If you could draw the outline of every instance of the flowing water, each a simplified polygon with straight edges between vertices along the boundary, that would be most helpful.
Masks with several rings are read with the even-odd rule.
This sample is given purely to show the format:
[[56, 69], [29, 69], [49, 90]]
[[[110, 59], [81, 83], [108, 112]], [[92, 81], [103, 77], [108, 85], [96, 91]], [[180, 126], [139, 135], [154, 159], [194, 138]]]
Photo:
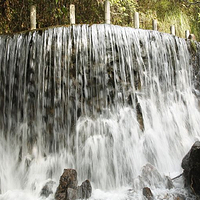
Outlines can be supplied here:
[[[162, 34], [155, 31], [139, 30], [111, 25], [79, 25], [75, 26], [51, 28], [47, 30], [19, 34], [12, 36], [0, 36], [0, 181], [0, 200], [27, 200], [46, 199], [40, 195], [42, 187], [51, 180], [54, 193], [58, 185], [60, 176], [65, 168], [76, 168], [80, 183], [86, 179], [90, 180], [93, 187], [92, 200], [111, 200], [142, 199], [142, 188], [146, 186], [151, 188], [156, 198], [160, 199], [178, 192], [183, 194], [186, 190], [182, 189], [182, 180], [174, 183], [174, 188], [169, 189], [166, 176], [173, 177], [182, 173], [181, 164], [182, 159], [194, 142], [200, 138], [200, 114], [193, 81], [192, 60], [186, 41], [168, 34]], [[52, 194], [47, 199], [54, 199]]]

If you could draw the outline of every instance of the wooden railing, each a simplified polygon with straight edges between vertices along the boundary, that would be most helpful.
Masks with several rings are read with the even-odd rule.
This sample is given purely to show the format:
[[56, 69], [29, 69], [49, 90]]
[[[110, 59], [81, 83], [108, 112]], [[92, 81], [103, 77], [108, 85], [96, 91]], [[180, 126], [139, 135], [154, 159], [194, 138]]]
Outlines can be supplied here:
[[[32, 5], [30, 9], [30, 29], [32, 30], [36, 29], [36, 6]], [[105, 0], [105, 23], [107, 24], [111, 24], [110, 4], [110, 2], [109, 0]], [[75, 24], [75, 6], [76, 5], [72, 4], [70, 6], [70, 23], [71, 25]], [[139, 29], [140, 25], [139, 14], [140, 13], [136, 12], [134, 14], [134, 28]], [[158, 31], [157, 30], [157, 21], [158, 20], [154, 19], [152, 21], [152, 30]], [[170, 28], [170, 32], [172, 35], [176, 35], [175, 25], [171, 25]], [[190, 38], [192, 34], [190, 36], [190, 34], [189, 30], [186, 30], [185, 33], [185, 37], [186, 39]]]

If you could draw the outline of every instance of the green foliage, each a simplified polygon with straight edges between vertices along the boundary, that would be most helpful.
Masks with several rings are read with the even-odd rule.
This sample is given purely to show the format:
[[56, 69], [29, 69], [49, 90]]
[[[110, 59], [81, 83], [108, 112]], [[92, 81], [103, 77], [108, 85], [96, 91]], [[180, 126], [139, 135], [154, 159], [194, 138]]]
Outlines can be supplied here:
[[41, 28], [50, 26], [63, 25], [69, 24], [69, 7], [71, 3], [75, 4], [76, 8], [76, 23], [104, 23], [104, 8], [103, 4], [96, 0], [37, 0], [11, 0], [5, 0], [0, 2], [0, 34], [18, 32], [30, 29], [30, 5], [36, 5], [37, 11], [37, 28]]
[[192, 41], [190, 42], [192, 51], [196, 54], [197, 52], [197, 45], [194, 40], [190, 40]]
[[138, 1], [138, 5], [141, 17], [142, 26], [141, 27], [145, 29], [151, 29], [151, 23], [150, 19], [154, 19], [153, 18], [158, 20], [158, 30], [162, 32], [166, 32], [169, 33], [170, 31], [170, 27], [171, 25], [175, 25], [176, 29], [176, 35], [180, 37], [184, 37], [185, 35], [185, 30], [191, 30], [189, 31], [195, 34], [197, 39], [200, 39], [199, 29], [200, 27], [200, 23], [196, 23], [198, 22], [197, 18], [199, 19], [198, 13], [199, 7], [197, 6], [189, 6], [185, 2], [187, 1], [179, 0], [144, 0], [142, 1]]
[[[104, 23], [104, 0], [22, 0], [5, 0], [0, 2], [0, 34], [7, 33], [17, 32], [29, 29], [30, 24], [29, 11], [31, 5], [35, 4], [37, 8], [37, 27], [40, 28], [51, 26], [62, 25], [69, 24], [69, 7], [71, 3], [75, 4], [76, 10], [76, 23], [81, 24], [86, 23], [90, 24], [99, 23]], [[140, 27], [144, 29], [152, 29], [152, 19], [157, 19], [158, 23], [158, 30], [162, 32], [169, 32], [172, 24], [176, 25], [176, 34], [181, 37], [184, 37], [185, 30], [190, 30], [191, 33], [195, 34], [196, 38], [200, 40], [200, 4], [189, 4], [186, 2], [195, 2], [192, 0], [188, 1], [182, 0], [110, 0], [111, 4], [111, 23], [126, 26], [134, 26], [134, 12], [137, 11], [140, 13]]]
[[138, 3], [134, 0], [111, 0], [111, 8], [112, 22], [113, 24], [124, 25], [129, 25], [129, 26], [133, 25], [133, 15], [136, 10], [137, 4]]

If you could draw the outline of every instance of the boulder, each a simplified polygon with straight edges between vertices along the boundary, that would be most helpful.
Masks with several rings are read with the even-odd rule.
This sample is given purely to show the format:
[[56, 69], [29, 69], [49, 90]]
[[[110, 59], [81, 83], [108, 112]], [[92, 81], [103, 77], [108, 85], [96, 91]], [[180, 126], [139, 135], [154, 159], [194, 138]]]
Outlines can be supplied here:
[[154, 200], [153, 195], [150, 188], [146, 187], [144, 187], [143, 190], [143, 195], [149, 200], [153, 200], [153, 198]]
[[55, 194], [55, 200], [69, 200], [84, 199], [88, 199], [90, 196], [91, 198], [92, 188], [89, 180], [84, 181], [81, 185], [82, 186], [78, 186], [77, 175], [77, 174], [76, 170], [72, 169], [65, 169], [60, 179], [60, 182]]
[[87, 198], [91, 197], [92, 189], [92, 187], [89, 180], [85, 180], [81, 185], [81, 186], [78, 187], [78, 193], [77, 191], [78, 195], [78, 198], [81, 199], [89, 199]]
[[185, 187], [189, 188], [193, 194], [200, 195], [200, 141], [196, 141], [193, 145], [190, 150], [183, 159], [181, 165], [184, 170], [183, 172], [184, 180]]
[[40, 193], [40, 196], [46, 197], [46, 198], [51, 194], [53, 194], [53, 187], [55, 183], [55, 182], [51, 180], [47, 182], [43, 187]]
[[60, 178], [59, 186], [58, 187], [55, 194], [55, 200], [66, 200], [68, 195], [68, 188], [69, 188], [77, 190], [77, 185], [78, 183], [77, 178], [77, 174], [76, 170], [72, 169], [64, 169], [64, 171], [61, 177]]
[[152, 165], [148, 163], [142, 168], [142, 172], [140, 176], [139, 176], [134, 180], [133, 185], [134, 189], [143, 189], [144, 187], [148, 187], [161, 188], [172, 189], [174, 187], [172, 181], [169, 176], [164, 176], [164, 175], [159, 173], [157, 169]]

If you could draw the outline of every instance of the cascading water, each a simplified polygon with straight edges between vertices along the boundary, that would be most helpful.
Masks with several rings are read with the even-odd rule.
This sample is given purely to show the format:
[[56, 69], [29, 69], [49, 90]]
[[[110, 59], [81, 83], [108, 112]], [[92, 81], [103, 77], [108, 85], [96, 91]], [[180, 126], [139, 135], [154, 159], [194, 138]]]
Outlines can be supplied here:
[[[200, 138], [200, 115], [197, 98], [193, 93], [194, 88], [192, 80], [193, 76], [191, 62], [191, 58], [186, 41], [168, 34], [163, 34], [153, 31], [139, 30], [111, 25], [77, 25], [79, 26], [53, 28], [42, 31], [36, 31], [25, 34], [18, 34], [14, 36], [0, 36], [0, 178], [1, 200], [18, 200], [43, 199], [40, 195], [41, 188], [50, 180], [55, 181], [54, 192], [58, 184], [59, 178], [65, 168], [73, 168], [77, 170], [79, 181], [89, 179], [94, 189], [91, 199], [142, 199], [141, 189], [145, 186], [151, 187], [155, 194], [162, 194], [162, 191], [166, 190], [160, 174], [171, 176], [181, 173], [181, 161], [193, 143]], [[132, 192], [117, 193], [107, 192], [124, 186], [132, 188]], [[148, 169], [155, 167], [154, 178], [148, 180]], [[53, 199], [52, 193], [47, 199]]]

